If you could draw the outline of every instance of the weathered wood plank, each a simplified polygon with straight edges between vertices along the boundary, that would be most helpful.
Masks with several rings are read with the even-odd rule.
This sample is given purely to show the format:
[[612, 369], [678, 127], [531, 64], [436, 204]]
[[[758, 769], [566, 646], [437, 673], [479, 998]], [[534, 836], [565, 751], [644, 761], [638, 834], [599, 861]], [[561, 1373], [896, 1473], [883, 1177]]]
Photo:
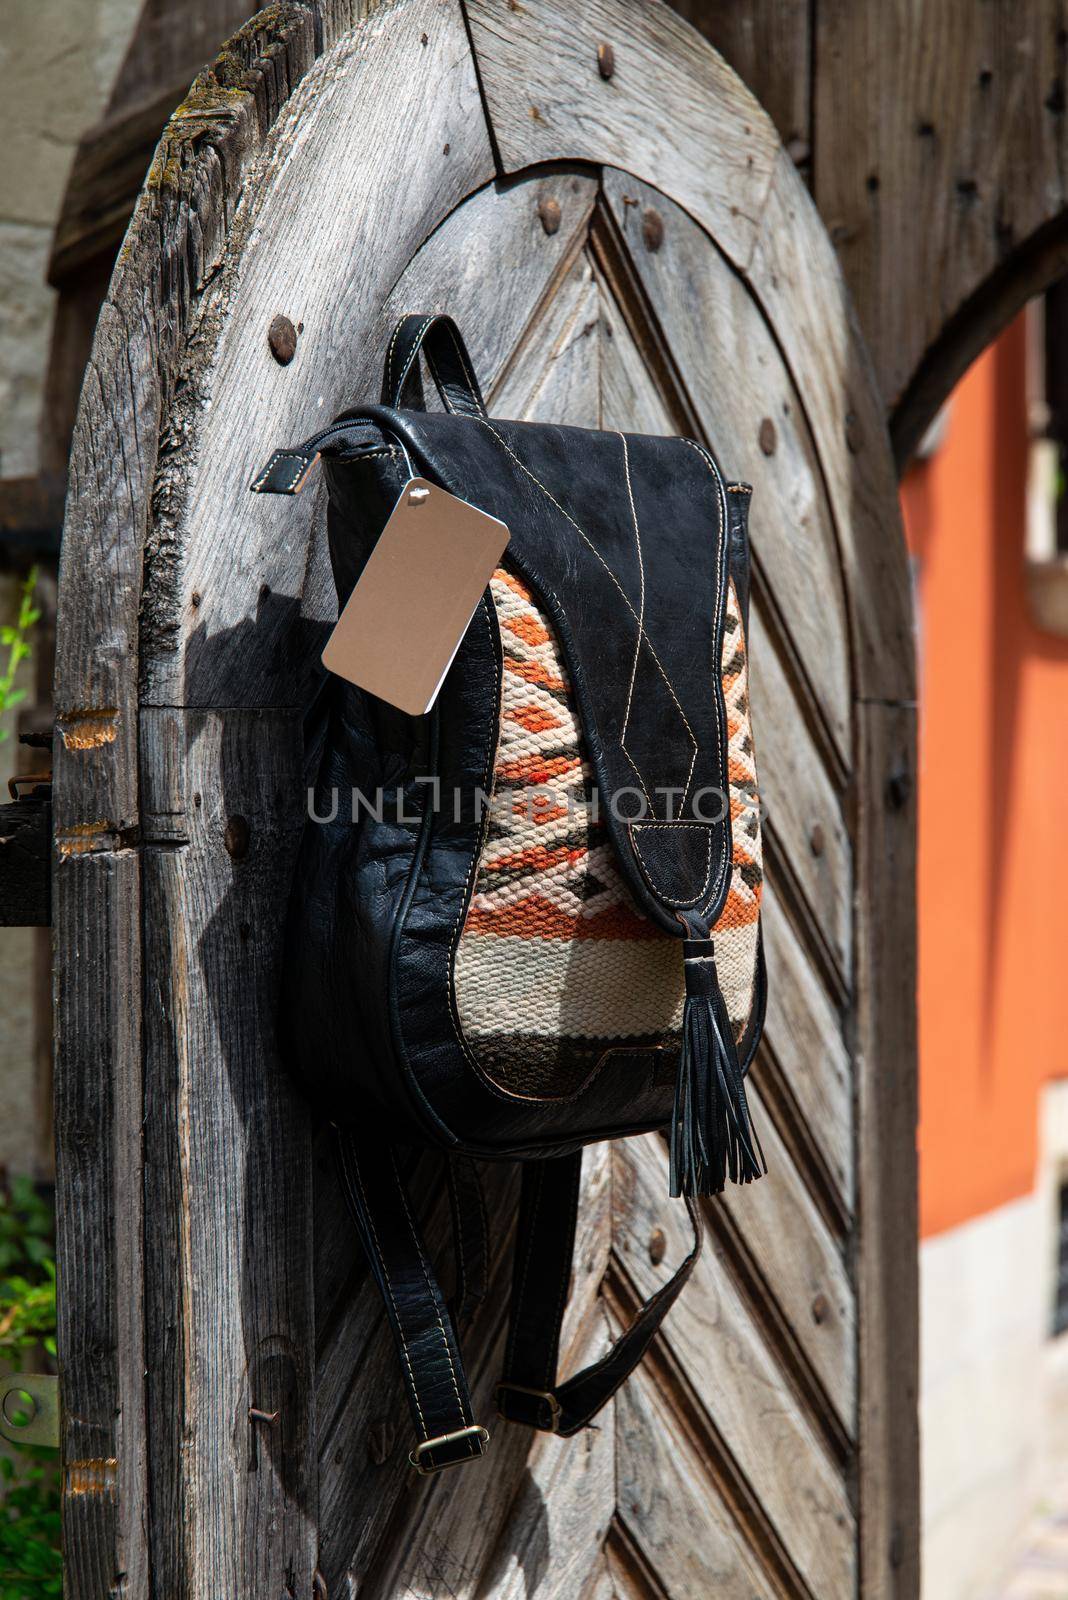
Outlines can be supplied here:
[[[498, 147], [508, 172], [541, 160], [582, 159], [623, 167], [666, 189], [700, 215], [731, 258], [745, 264], [751, 252], [777, 146], [774, 128], [763, 110], [715, 52], [664, 5], [632, 5], [623, 0], [589, 0], [579, 11], [564, 0], [541, 0], [537, 5], [514, 7], [506, 0], [468, 0], [467, 9], [483, 88]], [[598, 46], [606, 42], [613, 46], [614, 72], [606, 81], [598, 67]]]
[[527, 330], [499, 385], [491, 391], [489, 402], [496, 414], [509, 418], [566, 422], [595, 428], [600, 425], [599, 373], [600, 369], [601, 307], [589, 260], [584, 251], [575, 260], [554, 294]]
[[562, 1362], [559, 1375], [562, 1380], [582, 1365], [576, 1352], [588, 1335], [589, 1323], [594, 1319], [596, 1301], [607, 1266], [612, 1242], [612, 1197], [613, 1143], [605, 1142], [584, 1149], [578, 1221], [576, 1229], [573, 1271], [561, 1337]]
[[669, 0], [675, 10], [701, 31], [748, 87], [774, 121], [783, 143], [802, 167], [810, 158], [812, 82], [812, 0], [765, 0], [761, 5], [737, 5], [731, 0]]
[[136, 852], [126, 849], [82, 854], [59, 852], [55, 863], [56, 1135], [57, 1301], [61, 1387], [61, 1455], [63, 1466], [64, 1591], [69, 1600], [96, 1600], [112, 1591], [121, 1572], [130, 1600], [149, 1600], [149, 1563], [145, 1537], [147, 1491], [144, 1373], [142, 1200], [140, 1132], [142, 1095], [140, 1020], [139, 864]]
[[[268, 126], [264, 80], [281, 73], [288, 84], [299, 78], [313, 52], [314, 20], [302, 7], [286, 5], [243, 31], [230, 54], [231, 70], [242, 72], [242, 87], [224, 89], [210, 72], [198, 84], [196, 113], [169, 127], [141, 195], [101, 317], [85, 379], [72, 451], [60, 577], [64, 595], [79, 593], [79, 602], [61, 606], [57, 644], [56, 708], [61, 737], [56, 750], [56, 829], [105, 825], [97, 843], [136, 821], [136, 731], [128, 709], [135, 703], [143, 550], [159, 446], [159, 432], [184, 338], [199, 305], [201, 291], [218, 262], [236, 196]], [[86, 716], [103, 718], [97, 738], [82, 737]]]
[[[843, 1480], [776, 1359], [776, 1351], [736, 1287], [727, 1257], [714, 1239], [710, 1240], [662, 1335], [708, 1417], [731, 1469], [739, 1473], [754, 1521], [770, 1523], [783, 1555], [821, 1600], [845, 1600], [856, 1592], [855, 1521]], [[667, 1152], [661, 1139], [648, 1136], [618, 1144], [615, 1155], [614, 1208], [614, 1246], [623, 1269], [643, 1299], [654, 1293], [689, 1247], [689, 1228], [683, 1207], [667, 1198]], [[663, 1237], [664, 1264], [654, 1265], [647, 1242], [656, 1237], [658, 1255]]]
[[[146, 1254], [155, 1273], [146, 1327], [155, 1579], [171, 1593], [197, 1597], [283, 1593], [286, 1582], [310, 1594], [317, 1558], [311, 1259], [310, 1255], [311, 1161], [308, 1112], [280, 1059], [274, 1026], [282, 956], [278, 904], [285, 894], [303, 815], [299, 718], [285, 712], [163, 710], [142, 712], [142, 778], [146, 815], [169, 818], [168, 834], [159, 845], [147, 838], [142, 865], [146, 976], [145, 1061]], [[278, 1415], [274, 1423], [253, 1420], [251, 1410]]]
[[[599, 1560], [600, 1548], [616, 1508], [616, 1419], [614, 1400], [599, 1414], [597, 1426], [568, 1441], [539, 1435], [534, 1442], [518, 1492], [509, 1509], [508, 1520], [482, 1578], [481, 1591], [489, 1600], [526, 1600], [532, 1592], [545, 1600], [568, 1600], [581, 1591]], [[587, 1324], [586, 1337], [572, 1349], [576, 1365], [596, 1360], [607, 1347], [607, 1330], [602, 1317], [596, 1316]]]
[[[383, 300], [418, 248], [453, 206], [492, 175], [493, 163], [464, 24], [458, 6], [431, 0], [400, 0], [381, 8], [311, 68], [285, 105], [265, 152], [263, 175], [239, 207], [170, 425], [176, 443], [155, 486], [155, 523], [146, 553], [143, 665], [149, 703], [299, 704], [308, 687], [319, 631], [308, 623], [333, 615], [331, 587], [305, 584], [316, 496], [282, 499], [248, 494], [248, 483], [271, 450], [327, 423], [356, 397], [378, 398], [385, 337], [373, 337]], [[281, 311], [301, 330], [293, 362], [280, 367], [267, 347], [267, 325]], [[308, 229], [307, 196], [314, 195], [316, 227]]]
[[789, 157], [780, 152], [764, 210], [759, 240], [746, 274], [767, 320], [773, 328], [805, 409], [833, 515], [849, 602], [855, 694], [863, 698], [910, 701], [915, 695], [911, 599], [893, 463], [878, 394], [840, 268], [826, 233], [815, 222], [811, 199]]
[[[1040, 0], [1018, 0], [1011, 6], [886, 7], [875, 0], [835, 0], [815, 10], [814, 190], [849, 282], [889, 412], [899, 461], [906, 461], [928, 422], [974, 357], [1029, 298], [1064, 273], [1068, 258], [1063, 221], [1068, 198], [1068, 128], [1064, 114], [1063, 11]], [[878, 63], [878, 93], [872, 93], [872, 63]]]
[[[395, 1349], [378, 1290], [365, 1272], [354, 1277], [348, 1299], [331, 1326], [318, 1370], [320, 1565], [331, 1596], [370, 1593], [393, 1594], [398, 1565], [421, 1549], [422, 1530], [452, 1475], [431, 1479], [414, 1478], [406, 1458], [412, 1443], [407, 1406]], [[479, 1499], [491, 1493], [504, 1466], [493, 1405], [493, 1390], [499, 1374], [504, 1334], [503, 1314], [511, 1276], [511, 1243], [518, 1200], [518, 1173], [503, 1166], [487, 1171], [487, 1203], [491, 1226], [491, 1269], [487, 1299], [461, 1337], [475, 1417], [491, 1429], [490, 1452], [481, 1466], [456, 1475], [453, 1492], [474, 1489]], [[422, 1223], [431, 1260], [442, 1264], [452, 1251], [448, 1207], [444, 1194], [422, 1193]], [[451, 1570], [452, 1533], [449, 1524], [443, 1549], [431, 1544], [421, 1561]], [[486, 1504], [485, 1518], [503, 1517], [506, 1505], [495, 1512]], [[458, 1531], [458, 1550], [465, 1543]]]
[[[848, 767], [851, 743], [848, 627], [837, 543], [802, 403], [768, 325], [754, 310], [748, 288], [693, 219], [655, 190], [628, 174], [608, 168], [603, 175], [604, 191], [622, 241], [646, 294], [706, 437], [732, 478], [755, 483], [750, 532], [767, 605], [774, 605], [779, 635], [792, 643], [791, 670], [805, 682], [841, 766]], [[660, 222], [653, 250], [646, 239], [646, 214], [653, 211]]]
[[314, 49], [314, 18], [301, 8], [282, 6], [243, 32], [230, 57], [242, 84], [223, 93], [215, 79], [201, 83], [200, 117], [171, 130], [153, 180], [144, 188], [98, 328], [83, 390], [70, 462], [57, 640], [54, 808], [56, 832], [56, 1090], [58, 1251], [61, 1298], [59, 1345], [63, 1409], [65, 1591], [95, 1599], [121, 1582], [131, 1600], [148, 1597], [154, 1529], [149, 1509], [143, 1324], [141, 977], [138, 859], [131, 845], [138, 821], [136, 686], [143, 546], [162, 415], [170, 392], [175, 355], [227, 224], [231, 205], [269, 120], [262, 84], [281, 70], [290, 83], [299, 76]]
[[[55, 694], [57, 734], [53, 753], [55, 829], [61, 842], [69, 832], [73, 849], [113, 848], [137, 820], [136, 755], [136, 650], [142, 540], [157, 448], [161, 400], [152, 338], [143, 326], [135, 324], [130, 308], [105, 303], [84, 385], [73, 446], [59, 580], [62, 599], [58, 610]], [[78, 604], [65, 603], [80, 588]]]
[[[573, 1440], [561, 1440], [500, 1420], [494, 1424], [492, 1450], [478, 1494], [457, 1478], [442, 1478], [414, 1526], [410, 1524], [394, 1545], [400, 1564], [385, 1582], [377, 1581], [365, 1592], [376, 1600], [393, 1600], [393, 1596], [441, 1592], [485, 1596], [487, 1600], [525, 1600], [526, 1595], [565, 1600], [580, 1592], [599, 1557], [600, 1547], [615, 1509], [615, 1413], [611, 1404], [598, 1418], [598, 1427]], [[603, 1316], [587, 1305], [577, 1341], [569, 1348], [569, 1359], [577, 1366], [597, 1359], [608, 1341]], [[503, 1330], [488, 1363], [494, 1381], [498, 1375], [504, 1347]]]
[[617, 304], [611, 290], [602, 276], [598, 275], [603, 314], [604, 341], [601, 374], [602, 426], [628, 432], [635, 431], [661, 436], [677, 435], [680, 431], [679, 421], [646, 366], [639, 348], [630, 330], [622, 307]]
[[578, 1600], [620, 1600], [619, 1591], [608, 1563], [607, 1555], [601, 1555], [598, 1559], [591, 1575]]
[[805, 1120], [806, 1128], [822, 1155], [848, 1215], [853, 1209], [855, 1185], [853, 1138], [853, 1067], [842, 1033], [840, 1019], [791, 926], [772, 883], [766, 881], [762, 909], [765, 950], [768, 973], [768, 1006], [763, 1050], [770, 1050]]
[[661, 1600], [664, 1592], [644, 1556], [621, 1522], [617, 1513], [606, 1540], [604, 1549], [605, 1565], [613, 1586], [613, 1600]]
[[641, 1552], [669, 1600], [691, 1600], [697, 1596], [715, 1596], [717, 1600], [750, 1600], [769, 1593], [768, 1572], [747, 1547], [745, 1537], [724, 1506], [701, 1450], [684, 1430], [649, 1373], [640, 1369], [616, 1395], [616, 1463], [619, 1522]]
[[759, 1065], [749, 1089], [750, 1104], [767, 1160], [768, 1174], [757, 1184], [738, 1189], [730, 1186], [713, 1205], [713, 1214], [732, 1227], [731, 1246], [752, 1277], [752, 1292], [780, 1310], [782, 1324], [817, 1378], [848, 1438], [856, 1435], [856, 1298], [840, 1248], [793, 1162], [765, 1104], [759, 1088]]
[[852, 848], [838, 795], [805, 724], [803, 710], [775, 643], [768, 633], [761, 603], [755, 594], [750, 607], [750, 688], [761, 803], [765, 809], [768, 834], [788, 866], [791, 879], [798, 886], [808, 909], [812, 935], [825, 945], [834, 966], [847, 986], [852, 968]]
[[915, 891], [916, 716], [914, 708], [872, 705], [862, 708], [861, 875], [867, 894], [859, 915], [862, 937], [858, 942], [857, 1075], [858, 1097], [857, 1160], [861, 1177], [857, 1271], [859, 1306], [859, 1418], [861, 1546], [861, 1593], [875, 1600], [912, 1600], [920, 1586], [918, 1262], [913, 1243], [918, 1236]]
[[[526, 365], [529, 382], [541, 381], [561, 354], [556, 348], [557, 320], [566, 316], [580, 253], [597, 192], [597, 177], [579, 169], [543, 173], [537, 180], [510, 187], [492, 183], [470, 197], [448, 217], [418, 251], [373, 323], [369, 344], [380, 358], [396, 320], [413, 308], [449, 312], [460, 325], [491, 409], [502, 417], [529, 414], [515, 408], [524, 390], [520, 370]], [[439, 404], [433, 385], [426, 385], [426, 404], [432, 408]]]

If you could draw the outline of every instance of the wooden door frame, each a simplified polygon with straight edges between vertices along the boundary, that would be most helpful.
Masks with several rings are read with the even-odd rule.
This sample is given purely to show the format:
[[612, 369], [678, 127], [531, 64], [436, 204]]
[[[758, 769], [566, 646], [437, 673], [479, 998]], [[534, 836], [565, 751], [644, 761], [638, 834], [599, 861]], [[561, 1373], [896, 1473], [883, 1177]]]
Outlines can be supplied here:
[[[290, 124], [317, 84], [314, 61], [343, 39], [363, 8], [340, 1], [319, 7], [276, 5], [238, 32], [168, 126], [142, 194], [101, 316], [76, 428], [63, 552], [57, 672], [56, 855], [57, 1187], [61, 1253], [60, 1348], [64, 1386], [65, 1534], [70, 1600], [96, 1594], [122, 1570], [131, 1596], [147, 1594], [144, 1342], [143, 1048], [152, 1030], [182, 1025], [143, 1008], [157, 974], [142, 965], [144, 848], [166, 849], [164, 833], [147, 831], [146, 799], [165, 791], [167, 774], [145, 771], [144, 721], [166, 716], [170, 667], [142, 659], [142, 642], [177, 627], [181, 588], [158, 580], [169, 568], [168, 463], [199, 424], [180, 405], [189, 376], [188, 334], [211, 344], [212, 285], [244, 235], [250, 196], [265, 179], [281, 111]], [[437, 222], [484, 181], [541, 163], [568, 160], [622, 167], [667, 193], [704, 227], [759, 302], [804, 400], [837, 530], [850, 614], [854, 697], [857, 1160], [861, 1593], [913, 1600], [918, 1591], [916, 1108], [914, 852], [915, 706], [911, 601], [892, 459], [882, 409], [834, 252], [806, 191], [765, 114], [713, 50], [659, 0], [594, 0], [579, 13], [553, 0], [512, 10], [504, 0], [474, 0], [455, 14], [470, 37], [489, 139], [455, 151]], [[374, 9], [375, 48], [415, 51], [444, 13], [429, 0], [397, 0]], [[309, 1561], [315, 1521], [306, 1482], [293, 1500], [251, 1509], [250, 1542], [284, 1514]], [[296, 1216], [310, 1203], [299, 1175], [307, 1129], [297, 1131], [287, 1166]], [[615, 69], [605, 78], [596, 47], [611, 42]], [[308, 1287], [298, 1285], [294, 1312], [299, 1328]], [[146, 671], [155, 671], [155, 696], [142, 694]]]

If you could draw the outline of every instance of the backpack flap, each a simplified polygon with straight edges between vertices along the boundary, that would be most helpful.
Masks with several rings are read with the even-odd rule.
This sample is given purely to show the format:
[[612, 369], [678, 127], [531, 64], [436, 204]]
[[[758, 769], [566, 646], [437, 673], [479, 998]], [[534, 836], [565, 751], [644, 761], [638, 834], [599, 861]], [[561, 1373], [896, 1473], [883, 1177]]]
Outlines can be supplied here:
[[714, 923], [726, 897], [731, 851], [725, 702], [719, 670], [729, 569], [727, 494], [720, 474], [709, 454], [691, 441], [376, 408], [365, 414], [402, 442], [417, 471], [507, 524], [511, 534], [507, 558], [530, 586], [554, 624], [569, 669], [604, 818], [629, 886], [640, 907], [671, 933], [702, 937]]

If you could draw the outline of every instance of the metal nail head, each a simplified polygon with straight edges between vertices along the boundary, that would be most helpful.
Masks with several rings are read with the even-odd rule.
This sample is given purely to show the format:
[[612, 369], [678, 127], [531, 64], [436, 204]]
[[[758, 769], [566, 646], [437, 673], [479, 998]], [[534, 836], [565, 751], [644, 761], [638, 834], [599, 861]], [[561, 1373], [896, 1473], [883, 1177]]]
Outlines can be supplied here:
[[288, 365], [295, 356], [297, 344], [297, 330], [291, 320], [283, 315], [276, 315], [268, 327], [268, 342], [271, 353], [276, 361], [281, 365]]

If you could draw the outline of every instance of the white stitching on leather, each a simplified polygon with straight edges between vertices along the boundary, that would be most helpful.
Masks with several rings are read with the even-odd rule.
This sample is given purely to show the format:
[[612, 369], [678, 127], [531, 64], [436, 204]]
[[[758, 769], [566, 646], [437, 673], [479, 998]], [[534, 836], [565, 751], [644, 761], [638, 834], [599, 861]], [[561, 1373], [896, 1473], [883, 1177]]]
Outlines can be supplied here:
[[503, 660], [499, 663], [493, 622], [489, 609], [493, 602], [491, 597], [483, 614], [490, 642], [490, 649], [495, 671], [495, 718], [490, 724], [491, 732], [486, 751], [486, 777], [489, 784], [489, 803], [485, 809], [482, 828], [471, 860], [450, 938], [448, 968], [448, 1007], [450, 1022], [462, 1054], [475, 1073], [480, 1083], [503, 1100], [512, 1100], [482, 1072], [473, 1051], [464, 1036], [457, 1019], [455, 992], [455, 959], [468, 907], [468, 899], [475, 874], [483, 852], [496, 788], [496, 762], [491, 760], [495, 753], [496, 741], [492, 730], [499, 730], [503, 681]]
[[295, 460], [298, 464], [291, 480], [283, 486], [281, 492], [291, 491], [303, 474], [308, 469], [309, 463], [308, 458], [287, 450], [279, 450], [273, 454], [260, 477], [254, 481], [253, 489], [257, 491], [267, 482], [277, 463], [284, 460]]
[[623, 451], [625, 478], [634, 529], [640, 579], [638, 628], [624, 714], [619, 743], [636, 776], [651, 810], [655, 817], [655, 809], [641, 773], [626, 745], [625, 738], [632, 706], [634, 688], [644, 629], [645, 593], [645, 574], [639, 527], [629, 471], [629, 453], [624, 435], [619, 433]]
[[[619, 436], [623, 449], [625, 479], [632, 516], [639, 567], [640, 587], [638, 630], [624, 717], [619, 743], [637, 777], [654, 816], [656, 812], [641, 773], [626, 745], [625, 740], [632, 704], [634, 687], [643, 636], [647, 638], [644, 631], [645, 586], [644, 563], [639, 525], [629, 469], [629, 452], [625, 437], [620, 431]], [[680, 804], [680, 809], [685, 805], [699, 749], [699, 744], [676, 698], [675, 703], [691, 741], [693, 748], [686, 783]]]
[[345, 1140], [343, 1135], [341, 1141], [342, 1161], [346, 1169], [354, 1175], [363, 1201], [364, 1209], [382, 1265], [382, 1277], [393, 1306], [402, 1353], [409, 1377], [413, 1397], [424, 1439], [431, 1437], [421, 1407], [407, 1344], [399, 1311], [386, 1268], [385, 1260], [357, 1162], [349, 1162]]
[[[439, 312], [426, 316], [413, 336], [413, 349], [396, 382], [392, 379], [392, 365], [396, 340], [407, 317], [401, 319], [394, 331], [387, 354], [386, 365], [390, 393], [400, 401], [404, 384], [419, 353], [421, 340], [432, 323], [439, 320], [451, 339], [462, 370], [466, 376], [472, 391], [472, 404], [479, 391], [477, 379], [451, 319]], [[446, 410], [453, 415], [468, 413], [458, 411], [448, 394], [448, 387], [443, 383], [441, 387], [442, 399]], [[476, 404], [475, 414], [479, 415]]]
[[[386, 370], [387, 380], [392, 380], [392, 363], [396, 344], [402, 329], [408, 320], [412, 313], [405, 313], [398, 321], [394, 329], [387, 352], [386, 363]], [[389, 386], [392, 391], [393, 386], [390, 381]]]
[[420, 341], [434, 317], [426, 316], [413, 337], [413, 348], [405, 364], [402, 369], [397, 382], [391, 385], [391, 391], [396, 397], [397, 403], [402, 399], [404, 385], [413, 365], [418, 358], [420, 347]]
[[[475, 398], [480, 392], [478, 382], [471, 365], [466, 351], [458, 337], [455, 327], [450, 319], [443, 319], [443, 325], [451, 337], [457, 357], [472, 389], [472, 403], [475, 404]], [[446, 399], [447, 410], [453, 410]], [[476, 416], [481, 414], [476, 404]]]
[[[628, 826], [632, 846], [647, 880], [666, 904], [678, 907], [694, 906], [706, 896], [712, 874], [713, 823], [649, 823], [631, 822]], [[687, 897], [670, 897], [657, 883], [646, 859], [642, 856], [635, 829], [643, 827], [656, 827], [705, 829], [707, 854], [705, 875], [701, 888], [694, 895]]]
[[[428, 1266], [411, 1214], [397, 1165], [395, 1151], [390, 1146], [390, 1158], [394, 1171], [401, 1201], [412, 1235], [429, 1294], [433, 1302], [434, 1296]], [[467, 1417], [460, 1394], [451, 1349], [446, 1331], [439, 1313], [437, 1321], [445, 1348], [461, 1424], [466, 1425]]]
[[[644, 640], [678, 711], [693, 739], [693, 734], [670, 681], [650, 639], [613, 570], [582, 528], [557, 500], [548, 489], [514, 452], [503, 437], [493, 427], [487, 418], [480, 417], [476, 419], [486, 426], [516, 464], [541, 490], [546, 497], [573, 527], [604, 568], [620, 595], [626, 607], [639, 625], [640, 635]], [[718, 753], [719, 749], [719, 733], [717, 720], [716, 735]], [[719, 581], [719, 572], [717, 572], [717, 594]]]
[[[727, 543], [729, 536], [729, 513], [721, 475], [714, 465], [707, 451], [696, 441], [686, 438], [684, 442], [694, 449], [705, 464], [715, 485], [720, 508], [720, 536], [718, 548], [716, 594], [717, 608], [720, 589], [723, 583], [723, 564], [727, 551]], [[732, 863], [732, 825], [728, 808], [725, 824], [725, 846], [722, 855], [713, 898], [717, 898]], [[724, 771], [724, 754], [718, 715], [714, 720], [718, 771]], [[721, 700], [723, 696], [722, 678], [723, 666], [722, 657], [716, 666], [715, 678]]]

